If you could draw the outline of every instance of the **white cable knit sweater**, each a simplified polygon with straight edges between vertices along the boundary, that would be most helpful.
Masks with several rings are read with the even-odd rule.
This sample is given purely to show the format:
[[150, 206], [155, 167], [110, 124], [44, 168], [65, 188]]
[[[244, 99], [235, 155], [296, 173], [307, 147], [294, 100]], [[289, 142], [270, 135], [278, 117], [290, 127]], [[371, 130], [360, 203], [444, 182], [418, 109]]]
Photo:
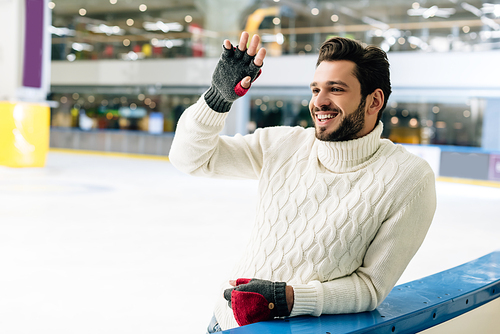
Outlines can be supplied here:
[[[208, 107], [203, 98], [186, 110], [180, 119], [170, 153], [170, 161], [180, 170], [194, 175], [230, 178], [259, 179], [257, 216], [250, 240], [243, 257], [228, 279], [255, 278], [286, 282], [294, 288], [294, 304], [291, 316], [350, 313], [374, 310], [391, 290], [423, 241], [436, 209], [435, 180], [432, 170], [424, 160], [407, 152], [403, 147], [381, 138], [382, 122], [366, 137], [346, 142], [327, 142], [316, 140], [314, 128], [282, 127], [258, 129], [253, 135], [219, 136], [227, 114], [215, 112]], [[222, 294], [215, 305], [215, 315], [223, 330], [238, 326]]]

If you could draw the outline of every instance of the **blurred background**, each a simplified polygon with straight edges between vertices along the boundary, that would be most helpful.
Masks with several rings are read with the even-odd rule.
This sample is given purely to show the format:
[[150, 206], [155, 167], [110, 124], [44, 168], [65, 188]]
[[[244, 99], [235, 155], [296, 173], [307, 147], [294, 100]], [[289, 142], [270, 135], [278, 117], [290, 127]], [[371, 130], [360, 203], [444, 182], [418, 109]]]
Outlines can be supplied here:
[[[500, 1], [472, 1], [444, 0], [398, 1], [246, 0], [146, 0], [56, 0], [48, 3], [51, 13], [51, 78], [48, 98], [51, 102], [51, 147], [163, 155], [167, 155], [178, 118], [186, 107], [194, 103], [210, 85], [211, 74], [221, 50], [222, 41], [228, 37], [235, 45], [242, 30], [262, 35], [262, 46], [268, 50], [264, 72], [247, 96], [236, 103], [226, 125], [225, 134], [251, 133], [258, 127], [285, 125], [311, 126], [308, 108], [309, 88], [319, 47], [324, 40], [337, 34], [383, 48], [389, 54], [393, 92], [383, 116], [384, 136], [398, 143], [432, 145], [438, 146], [442, 156], [436, 158], [443, 175], [494, 180], [499, 180], [500, 167], [490, 156], [500, 150], [500, 80], [500, 66]], [[455, 166], [457, 161], [466, 164], [463, 171], [446, 170], [447, 165]], [[469, 165], [482, 171], [470, 174]], [[445, 158], [451, 151], [452, 161]]]
[[[391, 56], [394, 92], [384, 114], [385, 136], [401, 143], [448, 145], [482, 147], [488, 139], [483, 133], [484, 123], [488, 116], [488, 102], [498, 105], [499, 91], [488, 91], [490, 83], [487, 79], [471, 80], [471, 76], [482, 74], [463, 69], [471, 66], [480, 72], [498, 67], [500, 44], [500, 2], [446, 0], [398, 1], [246, 0], [241, 1], [219, 0], [58, 0], [48, 3], [52, 11], [51, 41], [52, 77], [49, 99], [53, 101], [50, 125], [58, 132], [63, 130], [67, 141], [72, 130], [126, 130], [161, 134], [175, 132], [175, 125], [183, 109], [193, 103], [208, 86], [214, 62], [209, 59], [219, 57], [222, 40], [229, 37], [235, 44], [242, 29], [262, 36], [262, 46], [268, 50], [268, 64], [264, 68], [264, 77], [272, 75], [274, 81], [256, 87], [241, 110], [245, 113], [231, 132], [251, 132], [257, 127], [280, 125], [311, 126], [307, 103], [310, 97], [308, 84], [314, 70], [312, 65], [322, 42], [331, 36], [339, 35], [382, 47]], [[433, 59], [440, 63], [444, 56], [446, 68], [434, 68]], [[461, 83], [453, 81], [459, 71], [465, 72]], [[282, 60], [280, 71], [272, 71], [271, 66]], [[495, 62], [488, 63], [488, 52], [494, 56]], [[62, 146], [55, 136], [52, 145]], [[426, 81], [427, 88], [419, 84], [423, 77]], [[308, 70], [296, 71], [296, 67], [304, 67]], [[289, 76], [301, 78], [290, 81]], [[464, 57], [453, 57], [456, 52]]]
[[192, 178], [178, 172], [167, 160], [179, 116], [207, 90], [225, 38], [237, 45], [242, 30], [262, 36], [262, 46], [268, 50], [263, 72], [247, 94], [233, 104], [223, 134], [252, 133], [256, 128], [280, 125], [311, 127], [308, 104], [311, 95], [309, 87], [321, 42], [332, 36], [344, 36], [383, 48], [389, 55], [393, 93], [383, 114], [384, 135], [429, 161], [437, 177], [438, 208], [428, 237], [399, 282], [410, 281], [472, 260], [498, 248], [500, 181], [500, 0], [482, 1], [437, 0], [406, 1], [238, 0], [13, 0], [0, 2], [0, 260], [3, 271], [0, 280], [0, 333], [133, 333], [202, 333], [212, 315], [213, 303], [251, 229], [255, 213], [257, 182]]

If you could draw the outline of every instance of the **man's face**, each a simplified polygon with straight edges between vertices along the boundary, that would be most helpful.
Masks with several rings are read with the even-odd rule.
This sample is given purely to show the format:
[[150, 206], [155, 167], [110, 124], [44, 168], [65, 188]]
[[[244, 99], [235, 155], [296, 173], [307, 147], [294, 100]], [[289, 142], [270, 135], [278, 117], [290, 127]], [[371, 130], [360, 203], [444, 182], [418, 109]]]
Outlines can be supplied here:
[[309, 105], [311, 116], [315, 125], [317, 139], [325, 141], [344, 141], [358, 138], [364, 135], [365, 119], [365, 105], [366, 99], [362, 97], [360, 84], [353, 72], [355, 67], [355, 63], [347, 60], [340, 60], [338, 61], [324, 61], [320, 63], [315, 72], [311, 85], [312, 97]]

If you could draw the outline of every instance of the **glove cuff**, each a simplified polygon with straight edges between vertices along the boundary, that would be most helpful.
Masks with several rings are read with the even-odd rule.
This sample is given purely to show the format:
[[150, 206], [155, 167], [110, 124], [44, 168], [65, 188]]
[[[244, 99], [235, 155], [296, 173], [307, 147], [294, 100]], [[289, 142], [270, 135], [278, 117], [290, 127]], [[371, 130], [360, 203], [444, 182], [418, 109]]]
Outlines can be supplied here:
[[274, 285], [274, 296], [276, 304], [276, 316], [280, 317], [287, 316], [290, 314], [288, 307], [286, 296], [286, 283], [284, 282], [275, 282]]
[[219, 93], [212, 85], [204, 95], [204, 98], [208, 106], [213, 110], [220, 113], [225, 113], [229, 111], [232, 105], [232, 102], [230, 102], [226, 101], [220, 93]]

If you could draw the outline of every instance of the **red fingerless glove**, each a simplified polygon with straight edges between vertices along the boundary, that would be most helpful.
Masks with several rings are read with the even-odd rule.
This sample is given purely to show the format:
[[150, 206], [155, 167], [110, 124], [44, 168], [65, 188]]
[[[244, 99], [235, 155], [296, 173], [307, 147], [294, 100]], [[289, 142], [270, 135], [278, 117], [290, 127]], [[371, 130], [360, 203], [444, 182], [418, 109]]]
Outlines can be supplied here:
[[231, 307], [237, 323], [241, 326], [249, 324], [272, 319], [276, 317], [288, 316], [289, 314], [286, 298], [286, 282], [274, 282], [257, 279], [240, 279], [236, 281], [237, 287], [224, 290], [224, 297], [228, 302], [229, 307]]

